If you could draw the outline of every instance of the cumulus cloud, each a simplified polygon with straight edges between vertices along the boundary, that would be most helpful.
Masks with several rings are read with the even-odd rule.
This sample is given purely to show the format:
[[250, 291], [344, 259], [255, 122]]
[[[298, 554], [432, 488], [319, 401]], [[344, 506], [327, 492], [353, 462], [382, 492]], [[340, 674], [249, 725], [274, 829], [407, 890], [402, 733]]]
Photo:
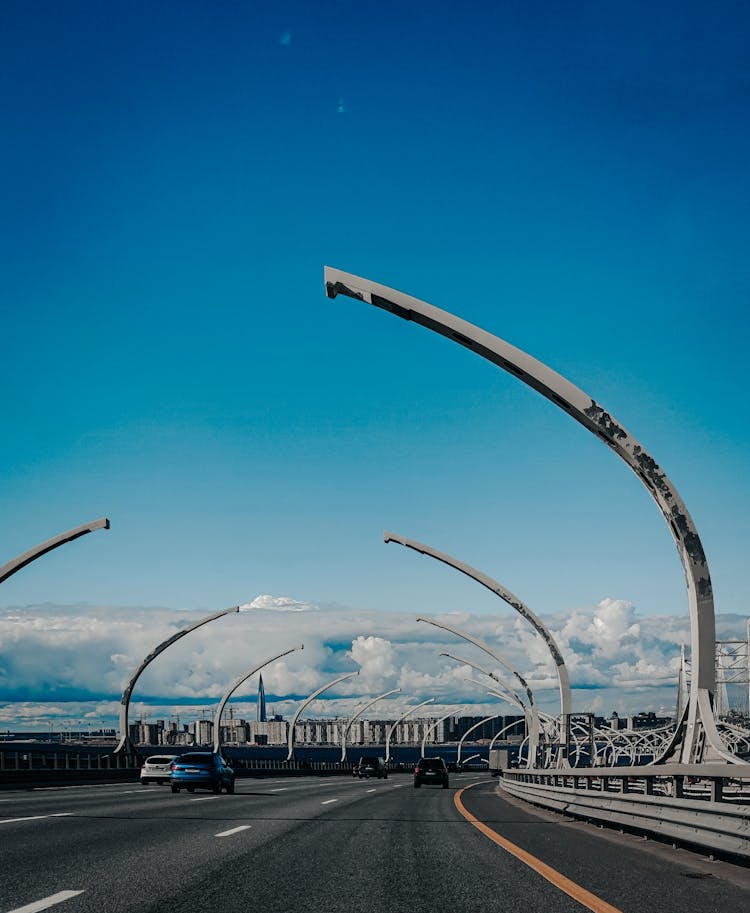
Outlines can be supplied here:
[[[246, 604], [247, 611], [225, 616], [182, 637], [156, 658], [137, 682], [131, 707], [151, 718], [193, 714], [213, 707], [239, 675], [288, 648], [304, 644], [304, 648], [273, 662], [263, 670], [266, 695], [275, 712], [291, 715], [302, 698], [347, 670], [361, 673], [310, 707], [311, 714], [348, 716], [365, 698], [399, 687], [404, 705], [434, 697], [436, 708], [469, 702], [473, 713], [487, 715], [498, 703], [481, 687], [466, 681], [483, 678], [474, 670], [439, 655], [447, 651], [508, 677], [491, 657], [445, 631], [417, 621], [412, 615], [318, 606], [291, 597], [260, 595]], [[0, 725], [18, 729], [22, 721], [63, 718], [104, 719], [115, 726], [120, 695], [129, 678], [155, 646], [200, 619], [201, 613], [154, 608], [43, 605], [0, 609]], [[595, 606], [545, 618], [563, 654], [570, 673], [575, 711], [627, 713], [675, 706], [680, 646], [691, 641], [687, 617], [641, 617], [630, 602], [607, 598]], [[514, 613], [486, 615], [447, 615], [445, 621], [489, 643], [525, 676], [543, 710], [556, 713], [560, 705], [556, 669], [543, 638]], [[723, 639], [744, 639], [746, 620], [739, 616], [718, 616], [717, 631]], [[252, 716], [258, 680], [254, 677], [237, 691], [238, 708]]]
[[294, 612], [317, 611], [319, 607], [312, 604], [299, 601], [292, 598], [283, 596], [279, 597], [275, 597], [270, 595], [260, 595], [253, 600], [240, 606], [241, 611], [257, 609], [285, 612]]
[[389, 682], [396, 673], [395, 652], [391, 643], [386, 639], [375, 636], [364, 636], [360, 635], [353, 640], [350, 655], [352, 659], [360, 668], [362, 683], [372, 684], [384, 682]]

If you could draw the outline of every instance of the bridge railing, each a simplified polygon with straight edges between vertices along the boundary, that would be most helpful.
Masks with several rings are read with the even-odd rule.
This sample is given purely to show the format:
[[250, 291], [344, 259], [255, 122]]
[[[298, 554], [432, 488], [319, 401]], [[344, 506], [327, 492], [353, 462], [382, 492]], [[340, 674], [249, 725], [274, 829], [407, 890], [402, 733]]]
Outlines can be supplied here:
[[529, 802], [570, 816], [691, 846], [750, 859], [750, 765], [698, 764], [672, 764], [649, 768], [596, 768], [588, 770], [503, 770], [500, 786], [507, 793]]

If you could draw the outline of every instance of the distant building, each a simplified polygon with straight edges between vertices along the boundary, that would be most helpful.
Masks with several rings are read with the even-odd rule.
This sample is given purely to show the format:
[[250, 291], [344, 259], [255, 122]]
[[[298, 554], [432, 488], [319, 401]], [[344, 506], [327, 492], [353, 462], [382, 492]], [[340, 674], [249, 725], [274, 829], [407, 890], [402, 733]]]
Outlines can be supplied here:
[[267, 722], [265, 693], [262, 676], [262, 673], [259, 677], [257, 708], [257, 722]]

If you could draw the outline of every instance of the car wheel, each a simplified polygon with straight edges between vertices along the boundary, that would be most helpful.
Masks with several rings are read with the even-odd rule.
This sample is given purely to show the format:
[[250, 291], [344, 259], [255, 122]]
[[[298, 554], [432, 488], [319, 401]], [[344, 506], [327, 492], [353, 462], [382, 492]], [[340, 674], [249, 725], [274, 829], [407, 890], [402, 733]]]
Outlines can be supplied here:
[[235, 785], [234, 781], [232, 781], [226, 785], [226, 793], [229, 794], [234, 794], [235, 790]]
[[415, 781], [414, 784], [414, 788], [420, 788], [421, 784], [419, 782]]
[[191, 786], [187, 786], [189, 787], [186, 787], [188, 792], [191, 793], [192, 793], [195, 791], [195, 787]]
[[171, 786], [171, 792], [174, 793], [179, 793], [180, 790], [178, 786], [172, 785]]
[[449, 783], [447, 780], [443, 782], [443, 788], [446, 789], [449, 787]]
[[141, 784], [143, 785], [147, 785], [149, 784], [149, 780], [145, 778], [142, 778], [141, 780]]

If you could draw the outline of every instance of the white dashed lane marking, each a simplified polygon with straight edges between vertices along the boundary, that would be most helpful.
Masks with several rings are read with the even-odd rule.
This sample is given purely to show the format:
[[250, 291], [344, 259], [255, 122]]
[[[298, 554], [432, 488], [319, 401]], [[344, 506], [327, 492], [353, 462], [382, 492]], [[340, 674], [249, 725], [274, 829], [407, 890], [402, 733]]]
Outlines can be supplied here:
[[244, 825], [233, 828], [226, 831], [215, 834], [216, 837], [225, 837], [233, 835], [240, 832], [252, 828], [248, 825]]
[[321, 804], [324, 805], [330, 804], [338, 801], [338, 799], [330, 799], [322, 802]]
[[71, 816], [73, 812], [66, 812], [62, 813], [55, 813], [47, 815], [42, 815], [19, 817], [15, 817], [3, 819], [0, 820], [0, 824], [12, 823], [17, 822], [39, 820], [50, 818], [59, 817]]
[[9, 911], [9, 913], [38, 913], [66, 900], [84, 893], [80, 890], [65, 890], [40, 900], [16, 909]]

